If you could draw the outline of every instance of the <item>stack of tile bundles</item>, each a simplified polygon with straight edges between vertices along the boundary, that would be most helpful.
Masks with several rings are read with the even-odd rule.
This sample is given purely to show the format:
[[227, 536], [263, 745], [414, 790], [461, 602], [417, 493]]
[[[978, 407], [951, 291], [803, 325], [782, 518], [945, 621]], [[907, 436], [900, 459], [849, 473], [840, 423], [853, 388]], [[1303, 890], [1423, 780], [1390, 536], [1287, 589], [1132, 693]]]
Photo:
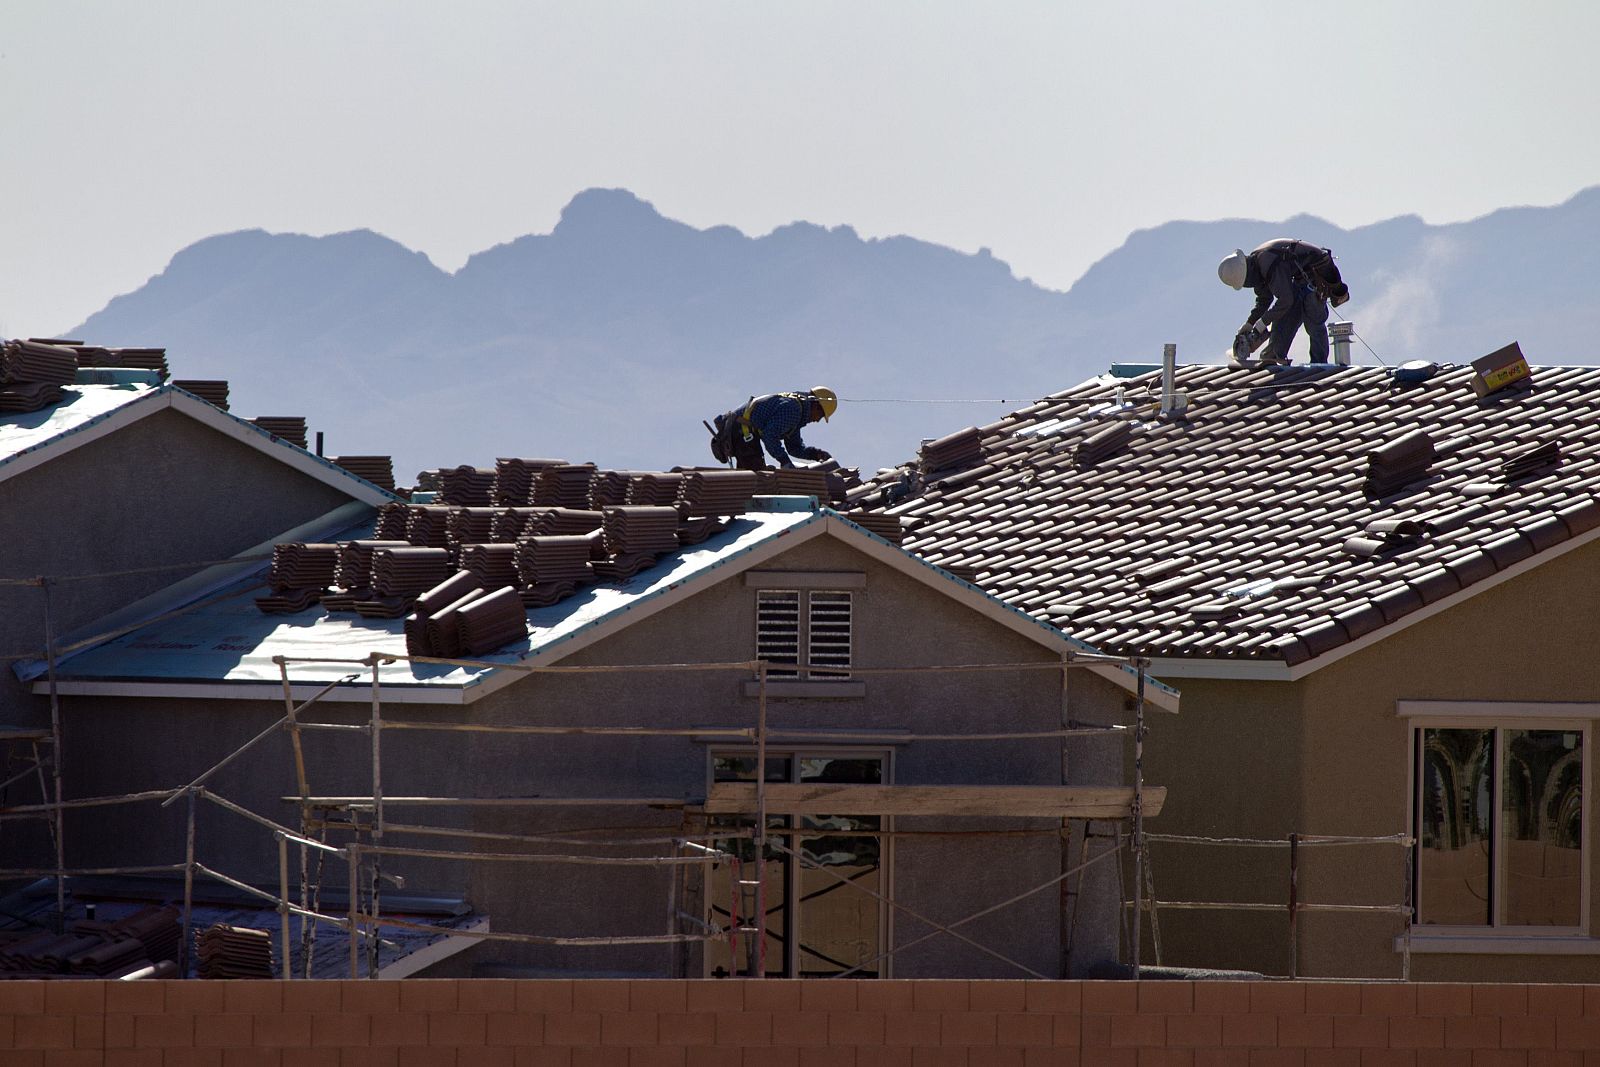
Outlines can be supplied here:
[[0, 346], [0, 413], [29, 413], [59, 403], [62, 397], [61, 386], [73, 384], [77, 370], [77, 354], [73, 349], [34, 341], [12, 340]]
[[224, 411], [228, 410], [229, 382], [225, 380], [174, 380], [171, 384]]
[[1430, 436], [1423, 430], [1412, 430], [1376, 448], [1367, 454], [1368, 466], [1363, 488], [1368, 495], [1376, 496], [1388, 495], [1425, 476], [1437, 455]]
[[976, 427], [971, 427], [938, 439], [926, 442], [921, 447], [919, 454], [921, 470], [927, 474], [964, 468], [982, 460], [981, 432]]
[[395, 488], [392, 457], [379, 455], [380, 456], [339, 456], [332, 459], [333, 464], [381, 488], [392, 492]]
[[374, 535], [377, 539], [388, 540], [405, 540], [408, 526], [411, 505], [395, 501], [382, 504], [379, 510]]
[[845, 513], [844, 518], [895, 545], [901, 545], [904, 535], [899, 516], [876, 512], [857, 511]]
[[1505, 481], [1509, 482], [1518, 480], [1559, 462], [1561, 457], [1559, 442], [1551, 441], [1517, 452], [1500, 463], [1500, 472]]
[[361, 539], [339, 543], [339, 560], [334, 582], [341, 592], [325, 594], [322, 599], [323, 606], [330, 612], [355, 612], [357, 602], [372, 599], [372, 565], [373, 553], [380, 548], [410, 548], [409, 542], [399, 539]]
[[340, 550], [338, 544], [310, 544], [299, 542], [287, 542], [274, 545], [269, 581], [272, 590], [271, 595], [255, 599], [258, 610], [268, 614], [294, 614], [309, 609], [334, 585]]
[[627, 471], [598, 470], [591, 481], [588, 507], [595, 510], [626, 503], [630, 481], [638, 473]]
[[751, 497], [757, 492], [758, 480], [755, 471], [735, 470], [691, 471], [681, 475], [676, 503], [678, 511], [686, 517], [695, 518], [738, 515], [747, 510]]
[[594, 550], [593, 538], [585, 535], [534, 535], [521, 538], [516, 545], [516, 563], [524, 604], [528, 607], [546, 606], [572, 594], [578, 584], [592, 580], [593, 572], [590, 560]]
[[265, 416], [247, 420], [273, 436], [303, 449], [307, 448], [307, 420], [301, 416]]
[[151, 963], [177, 961], [181, 935], [178, 911], [175, 907], [151, 905], [121, 919], [109, 922], [84, 920], [74, 924], [75, 931], [98, 936], [104, 943], [102, 948], [68, 962], [73, 972], [109, 977]]
[[155, 371], [163, 382], [169, 377], [165, 348], [117, 348], [109, 349], [97, 346], [87, 346], [74, 342], [60, 342], [76, 350], [79, 367], [112, 368], [130, 368]]
[[437, 548], [448, 547], [448, 524], [450, 507], [442, 505], [408, 505], [405, 538], [413, 545]]
[[683, 475], [676, 472], [642, 472], [631, 477], [626, 503], [631, 505], [652, 506], [664, 506], [673, 504], [677, 500]]
[[506, 586], [470, 602], [464, 607], [457, 609], [459, 637], [462, 655], [470, 657], [492, 653], [510, 643], [524, 639], [527, 633], [527, 620], [524, 606], [516, 590]]
[[492, 535], [497, 509], [490, 507], [470, 507], [456, 506], [449, 509], [446, 530], [446, 548], [457, 549], [464, 545], [486, 543], [496, 540]]
[[496, 470], [467, 466], [439, 470], [440, 492], [444, 504], [460, 507], [487, 507], [493, 503], [491, 493], [496, 477]]
[[461, 546], [458, 555], [459, 566], [479, 577], [485, 587], [516, 586], [520, 585], [517, 562], [518, 548], [515, 543], [476, 543]]
[[413, 546], [402, 548], [389, 547], [377, 549], [373, 554], [372, 581], [372, 599], [356, 602], [356, 610], [364, 617], [387, 618], [401, 618], [417, 596], [443, 581], [453, 570], [449, 553], [446, 549]]
[[273, 971], [271, 936], [267, 931], [218, 923], [199, 933], [196, 939], [199, 978], [204, 979], [272, 979]]
[[676, 550], [678, 546], [677, 528], [679, 517], [676, 508], [627, 505], [605, 509], [604, 546], [609, 559], [594, 564], [595, 573], [604, 579], [613, 580], [628, 578], [651, 566], [660, 555]]
[[831, 498], [827, 472], [815, 467], [795, 468], [780, 468], [774, 471], [770, 489], [763, 490], [778, 495], [801, 496], [812, 496], [825, 503]]
[[540, 471], [549, 467], [565, 465], [566, 460], [550, 459], [499, 458], [496, 462], [494, 483], [491, 491], [492, 503], [502, 506], [524, 506], [530, 502], [535, 481]]
[[562, 464], [544, 468], [538, 473], [528, 502], [534, 506], [581, 509], [589, 508], [590, 486], [597, 471], [593, 464]]
[[511, 507], [498, 509], [491, 527], [490, 541], [496, 543], [515, 543], [526, 531], [527, 525], [537, 516], [541, 516], [548, 510], [529, 507]]
[[599, 511], [560, 507], [536, 509], [539, 513], [529, 518], [523, 529], [524, 536], [531, 534], [546, 535], [562, 535], [585, 534], [602, 528], [604, 524], [604, 513]]
[[481, 592], [482, 586], [480, 579], [473, 573], [462, 570], [423, 593], [412, 606], [412, 613], [406, 616], [404, 626], [408, 655], [447, 657], [454, 654], [454, 644], [442, 651], [437, 643], [429, 639], [428, 627], [432, 618], [439, 613]]

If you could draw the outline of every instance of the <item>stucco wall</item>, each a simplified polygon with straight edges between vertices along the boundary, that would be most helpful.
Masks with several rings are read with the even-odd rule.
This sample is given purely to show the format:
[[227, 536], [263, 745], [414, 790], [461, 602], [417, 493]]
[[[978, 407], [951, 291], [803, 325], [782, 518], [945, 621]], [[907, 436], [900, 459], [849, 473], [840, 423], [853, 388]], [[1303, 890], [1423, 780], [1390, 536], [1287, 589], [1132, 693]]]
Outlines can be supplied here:
[[[1060, 783], [1062, 747], [1058, 741], [892, 743], [892, 733], [1055, 729], [1062, 713], [1060, 671], [868, 676], [865, 698], [771, 700], [771, 727], [885, 730], [894, 765], [898, 783]], [[385, 795], [699, 797], [707, 786], [709, 745], [702, 737], [634, 738], [391, 731], [382, 739]], [[664, 868], [498, 863], [463, 865], [395, 858], [384, 869], [406, 874], [411, 889], [463, 893], [503, 931], [569, 936], [656, 934], [668, 929], [669, 877]], [[106, 794], [181, 784], [282, 716], [280, 702], [67, 699], [72, 795]], [[464, 707], [385, 704], [386, 720], [697, 727], [754, 725], [757, 701], [743, 692], [749, 671], [655, 672], [531, 675]], [[1051, 651], [826, 536], [798, 545], [760, 569], [863, 571], [854, 606], [855, 664], [860, 667], [1056, 661]], [[912, 837], [893, 844], [894, 891], [904, 906], [946, 924], [1058, 876], [1062, 861], [1056, 827], [1047, 820], [903, 820], [901, 829], [1005, 828], [1046, 832], [1007, 838]], [[754, 595], [738, 573], [567, 658], [567, 665], [662, 664], [750, 660], [754, 655]], [[591, 948], [486, 944], [447, 964], [448, 971], [699, 976], [698, 949], [637, 946]], [[631, 836], [670, 836], [682, 830], [681, 812], [629, 806], [601, 809], [511, 807], [462, 811], [391, 807], [387, 819], [519, 834], [623, 826]], [[69, 864], [182, 859], [182, 805], [161, 814], [145, 805], [76, 816], [70, 824]], [[1046, 974], [1059, 974], [1061, 895], [1055, 886], [963, 929], [963, 933]], [[295, 790], [288, 739], [278, 735], [217, 776], [215, 791], [291, 825], [294, 809], [277, 798]], [[270, 835], [201, 804], [199, 860], [233, 876], [271, 883], [277, 878], [276, 853]], [[370, 743], [364, 732], [306, 734], [310, 791], [319, 794], [370, 793]], [[946, 935], [895, 959], [896, 975], [1019, 976], [1015, 969]], [[1126, 693], [1083, 669], [1070, 679], [1074, 714], [1089, 722], [1121, 721]], [[1089, 881], [1095, 911], [1082, 938], [1085, 953], [1114, 951], [1114, 884]], [[1074, 740], [1073, 781], [1116, 780], [1116, 750]], [[359, 723], [370, 714], [365, 703], [318, 706], [317, 719]], [[903, 913], [892, 920], [899, 943], [925, 932], [916, 918]], [[390, 838], [418, 847], [469, 847], [448, 838]], [[517, 843], [484, 841], [479, 851], [515, 852]], [[616, 851], [662, 854], [665, 845]], [[550, 844], [543, 851], [585, 852]]]
[[[1600, 701], [1600, 667], [1593, 654], [1600, 645], [1600, 545], [1591, 545], [1555, 559], [1293, 683], [1183, 680], [1184, 714], [1177, 720], [1158, 719], [1147, 752], [1153, 775], [1170, 788], [1168, 811], [1151, 825], [1154, 832], [1284, 838], [1290, 833], [1378, 836], [1409, 832], [1410, 727], [1395, 714], [1398, 700]], [[1287, 851], [1158, 844], [1153, 846], [1158, 895], [1167, 899], [1285, 901], [1288, 870]], [[1160, 915], [1167, 962], [1252, 968], [1283, 975], [1288, 967], [1288, 923], [1285, 913], [1219, 914], [1170, 911]], [[1395, 977], [1402, 962], [1391, 942], [1401, 923], [1386, 915], [1339, 916], [1303, 913], [1300, 926], [1300, 974], [1329, 977]], [[1301, 849], [1300, 900], [1312, 902], [1392, 905], [1405, 897], [1406, 862], [1396, 845]], [[1582, 980], [1600, 975], [1600, 956], [1415, 955], [1411, 974], [1424, 980]]]
[[[160, 411], [0, 484], [0, 577], [74, 576], [226, 558], [345, 503], [350, 497], [170, 409]], [[122, 577], [61, 582], [50, 589], [52, 620], [58, 637], [188, 576], [183, 570]], [[35, 586], [0, 586], [0, 651], [9, 656], [44, 650], [43, 592]], [[28, 726], [49, 725], [46, 699], [27, 693], [6, 661], [0, 672], [0, 723]], [[36, 824], [7, 823], [8, 848], [29, 856], [45, 856], [43, 830]], [[9, 787], [5, 795], [18, 803], [38, 802], [37, 788], [31, 780]]]

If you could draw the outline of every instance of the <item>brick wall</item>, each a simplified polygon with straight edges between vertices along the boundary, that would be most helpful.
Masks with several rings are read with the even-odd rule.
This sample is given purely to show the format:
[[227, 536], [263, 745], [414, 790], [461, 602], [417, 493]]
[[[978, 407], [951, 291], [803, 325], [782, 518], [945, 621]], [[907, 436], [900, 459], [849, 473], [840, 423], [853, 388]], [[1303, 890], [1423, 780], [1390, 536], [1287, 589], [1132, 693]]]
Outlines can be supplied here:
[[1377, 1067], [1461, 1064], [1479, 1067], [1600, 1064], [1600, 985], [1425, 985], [1318, 983], [899, 981], [609, 981], [414, 980], [319, 982], [0, 982], [0, 1064], [4, 1067], [339, 1067], [681, 1067], [751, 1065], [910, 1067], [1223, 1065]]

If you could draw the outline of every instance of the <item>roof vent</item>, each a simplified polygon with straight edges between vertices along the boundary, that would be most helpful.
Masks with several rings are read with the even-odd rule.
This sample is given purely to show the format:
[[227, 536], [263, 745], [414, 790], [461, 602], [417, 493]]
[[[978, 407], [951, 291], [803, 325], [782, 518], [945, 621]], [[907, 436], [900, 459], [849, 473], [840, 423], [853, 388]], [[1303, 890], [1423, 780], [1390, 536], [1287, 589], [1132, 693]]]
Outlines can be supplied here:
[[1371, 496], [1385, 496], [1424, 476], [1436, 455], [1431, 439], [1425, 431], [1415, 430], [1382, 445], [1368, 454], [1368, 465], [1364, 490]]
[[1074, 453], [1075, 463], [1080, 466], [1090, 465], [1101, 461], [1121, 451], [1131, 441], [1133, 434], [1133, 425], [1129, 422], [1118, 421], [1101, 429], [1080, 441]]
[[967, 467], [983, 459], [981, 433], [976, 427], [971, 427], [938, 439], [924, 442], [919, 452], [920, 466], [925, 474]]
[[1559, 462], [1561, 456], [1559, 443], [1552, 441], [1515, 453], [1500, 464], [1500, 474], [1508, 482], [1527, 477]]
[[1531, 382], [1531, 371], [1516, 341], [1511, 344], [1476, 360], [1471, 364], [1475, 372], [1471, 380], [1472, 389], [1480, 397], [1488, 396], [1519, 382]]

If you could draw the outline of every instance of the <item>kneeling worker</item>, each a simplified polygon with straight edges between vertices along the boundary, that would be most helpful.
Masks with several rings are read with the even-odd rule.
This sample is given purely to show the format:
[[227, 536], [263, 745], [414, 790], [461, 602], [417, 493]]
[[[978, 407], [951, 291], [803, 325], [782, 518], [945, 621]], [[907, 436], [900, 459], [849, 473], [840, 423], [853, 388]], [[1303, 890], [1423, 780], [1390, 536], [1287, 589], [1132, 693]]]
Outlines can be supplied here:
[[734, 461], [739, 469], [760, 470], [768, 467], [762, 452], [763, 446], [780, 467], [794, 467], [791, 455], [817, 463], [832, 458], [827, 451], [805, 445], [800, 432], [805, 424], [829, 419], [837, 407], [837, 395], [829, 388], [818, 386], [807, 392], [769, 394], [751, 398], [745, 406], [716, 417], [712, 432], [711, 449], [718, 462]]
[[1269, 240], [1247, 254], [1238, 248], [1218, 265], [1219, 279], [1237, 291], [1247, 285], [1253, 288], [1257, 300], [1244, 327], [1235, 335], [1234, 360], [1243, 364], [1249, 352], [1265, 339], [1267, 343], [1259, 358], [1262, 365], [1287, 363], [1287, 350], [1297, 330], [1303, 325], [1308, 339], [1310, 363], [1323, 364], [1328, 362], [1329, 343], [1326, 325], [1329, 301], [1335, 308], [1347, 301], [1350, 296], [1329, 250], [1290, 238]]

